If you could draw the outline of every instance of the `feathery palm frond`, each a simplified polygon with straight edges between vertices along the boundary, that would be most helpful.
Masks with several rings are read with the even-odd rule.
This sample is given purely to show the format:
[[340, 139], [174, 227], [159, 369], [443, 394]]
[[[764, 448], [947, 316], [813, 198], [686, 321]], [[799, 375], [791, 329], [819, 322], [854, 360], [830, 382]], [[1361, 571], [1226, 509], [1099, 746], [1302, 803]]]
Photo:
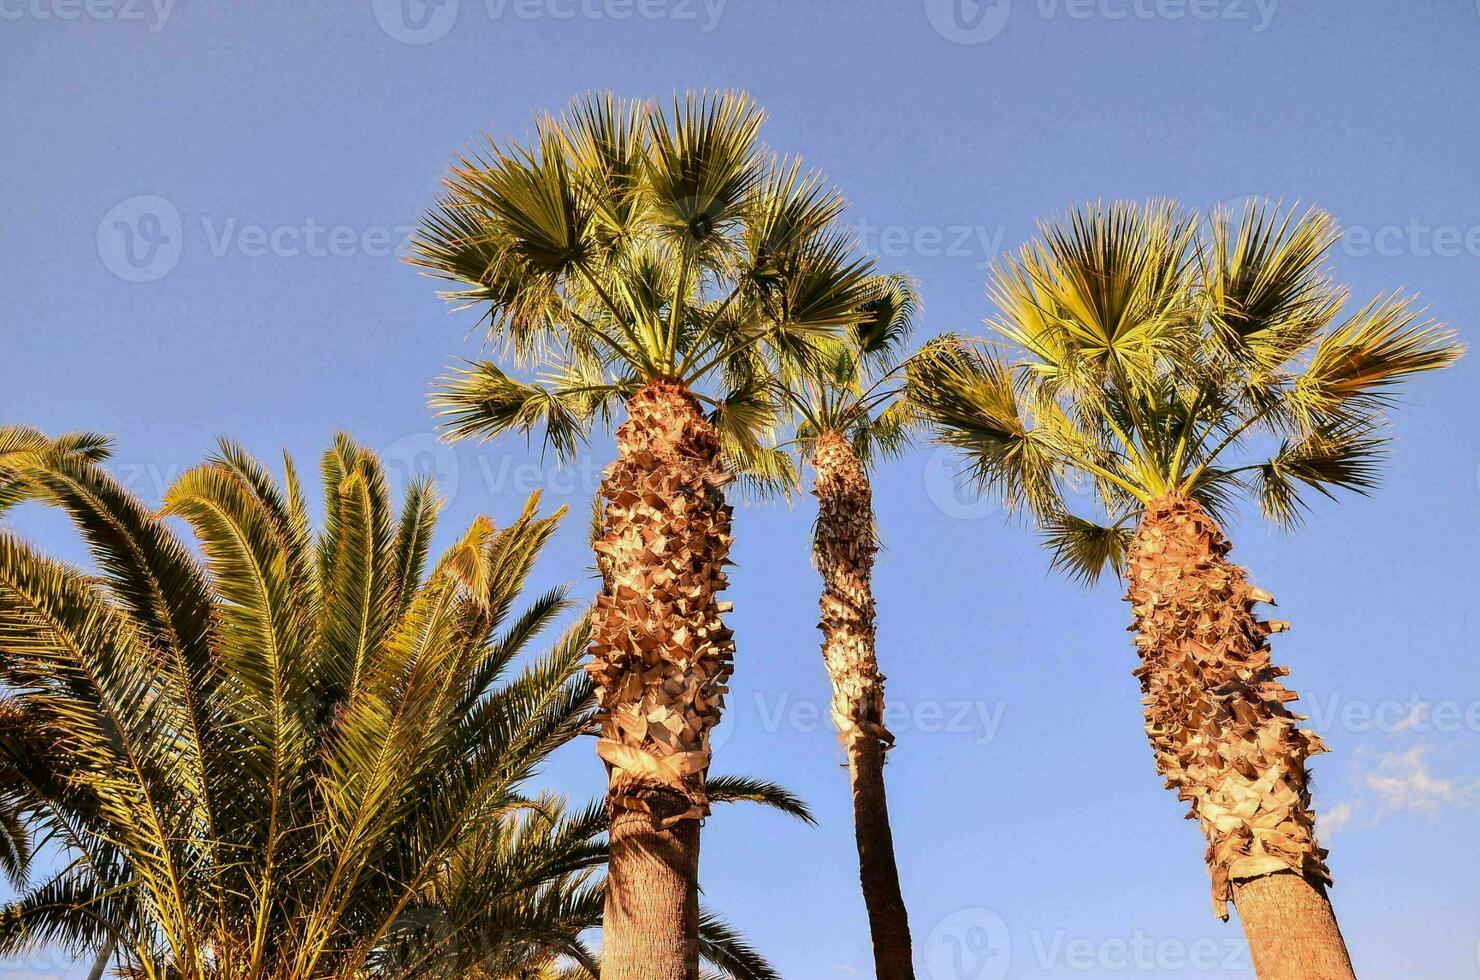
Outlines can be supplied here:
[[[589, 631], [581, 619], [542, 655], [528, 658], [531, 643], [570, 607], [565, 589], [553, 589], [516, 611], [529, 574], [562, 515], [540, 515], [535, 497], [507, 528], [482, 520], [425, 572], [438, 503], [434, 487], [414, 483], [397, 514], [378, 458], [342, 435], [323, 458], [326, 526], [314, 537], [290, 462], [286, 490], [267, 469], [231, 442], [171, 487], [161, 516], [134, 499], [91, 459], [92, 450], [27, 439], [3, 460], [18, 492], [66, 509], [91, 549], [98, 575], [45, 558], [11, 532], [0, 532], [0, 676], [10, 692], [0, 706], [0, 866], [18, 880], [25, 872], [35, 832], [54, 840], [69, 864], [0, 911], [0, 952], [11, 954], [54, 941], [80, 954], [116, 944], [117, 966], [129, 975], [352, 975], [368, 969], [398, 976], [453, 976], [482, 963], [500, 977], [582, 955], [581, 932], [600, 924], [605, 815], [599, 806], [567, 814], [559, 798], [527, 795], [526, 784], [553, 752], [591, 729], [592, 687], [581, 666]], [[741, 780], [717, 788], [810, 818], [801, 802], [770, 783]], [[720, 937], [712, 951], [735, 976], [771, 976], [735, 937]], [[203, 563], [163, 520], [163, 514], [184, 518], [202, 543]]]

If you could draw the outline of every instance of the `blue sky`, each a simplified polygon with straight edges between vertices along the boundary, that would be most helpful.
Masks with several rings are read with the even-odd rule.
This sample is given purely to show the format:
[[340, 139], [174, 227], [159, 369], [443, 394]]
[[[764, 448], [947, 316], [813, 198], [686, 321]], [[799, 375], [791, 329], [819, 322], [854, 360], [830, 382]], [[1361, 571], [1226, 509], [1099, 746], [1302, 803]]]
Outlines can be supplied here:
[[[589, 592], [584, 515], [610, 442], [597, 440], [584, 467], [561, 473], [521, 444], [440, 446], [425, 407], [426, 386], [454, 357], [476, 355], [480, 340], [395, 253], [451, 158], [481, 131], [523, 136], [533, 114], [595, 87], [660, 98], [687, 87], [745, 87], [770, 111], [766, 140], [826, 170], [853, 202], [849, 220], [884, 267], [917, 276], [925, 297], [924, 331], [973, 330], [986, 314], [984, 264], [1030, 236], [1034, 219], [1090, 199], [1168, 195], [1197, 207], [1259, 194], [1322, 204], [1352, 231], [1333, 261], [1359, 300], [1404, 284], [1464, 331], [1480, 311], [1479, 11], [1472, 0], [906, 0], [870, 3], [706, 0], [387, 0], [370, 3], [0, 0], [0, 76], [6, 96], [0, 139], [0, 420], [116, 433], [118, 474], [151, 500], [225, 433], [265, 456], [285, 448], [310, 463], [341, 427], [386, 453], [395, 473], [435, 469], [449, 494], [443, 539], [483, 510], [506, 518], [535, 485], [574, 511], [542, 572]], [[1155, 774], [1140, 722], [1126, 610], [1112, 582], [1087, 591], [1050, 574], [1033, 537], [953, 487], [951, 458], [927, 446], [878, 473], [880, 649], [899, 740], [888, 773], [896, 840], [923, 979], [968, 980], [1049, 976], [1252, 977], [1239, 928], [1212, 918], [1200, 836]], [[1333, 900], [1362, 976], [1480, 976], [1480, 684], [1475, 667], [1480, 466], [1476, 360], [1411, 386], [1385, 486], [1375, 497], [1317, 506], [1306, 529], [1287, 536], [1246, 517], [1231, 528], [1235, 552], [1295, 626], [1275, 647], [1332, 753], [1315, 761], [1315, 796], [1337, 883]], [[723, 810], [706, 827], [702, 875], [706, 901], [741, 925], [790, 979], [871, 975], [840, 751], [828, 724], [807, 538], [811, 500], [739, 513], [732, 598], [740, 654], [716, 770], [770, 776], [803, 793], [823, 820], [819, 831], [761, 811]], [[582, 747], [547, 772], [548, 781], [581, 797], [601, 792], [600, 766]], [[56, 516], [27, 507], [13, 521], [51, 551], [78, 558], [78, 546]], [[84, 975], [55, 956], [38, 956], [6, 973], [17, 980]]]

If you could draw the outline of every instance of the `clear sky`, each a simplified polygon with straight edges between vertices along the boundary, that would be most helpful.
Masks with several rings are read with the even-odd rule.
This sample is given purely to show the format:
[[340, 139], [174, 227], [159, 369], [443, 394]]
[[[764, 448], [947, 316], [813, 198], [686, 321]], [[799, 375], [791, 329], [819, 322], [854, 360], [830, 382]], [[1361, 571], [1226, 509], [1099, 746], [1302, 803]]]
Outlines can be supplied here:
[[[424, 403], [428, 384], [455, 356], [476, 356], [481, 341], [395, 253], [451, 158], [483, 129], [501, 138], [527, 134], [530, 116], [595, 87], [660, 98], [687, 87], [744, 87], [770, 111], [766, 140], [825, 169], [853, 201], [850, 220], [885, 268], [917, 276], [925, 297], [924, 331], [973, 330], [986, 314], [984, 263], [1031, 236], [1034, 219], [1090, 199], [1166, 195], [1200, 207], [1257, 194], [1320, 203], [1353, 232], [1334, 261], [1360, 300], [1404, 284], [1464, 331], [1480, 316], [1480, 11], [1473, 0], [903, 0], [871, 3], [717, 0], [406, 0], [364, 3], [0, 0], [0, 201], [0, 421], [115, 432], [118, 472], [149, 499], [224, 434], [311, 464], [340, 427], [386, 453], [397, 473], [435, 467], [450, 495], [442, 539], [483, 510], [506, 518], [533, 485], [574, 511], [542, 570], [589, 593], [585, 508], [611, 444], [597, 440], [585, 470], [558, 472], [518, 442], [439, 447]], [[1087, 591], [1050, 574], [1033, 537], [954, 489], [950, 458], [926, 446], [878, 473], [880, 650], [899, 742], [887, 771], [898, 852], [923, 979], [954, 980], [1049, 976], [1252, 977], [1239, 927], [1213, 919], [1199, 833], [1158, 779], [1143, 735], [1125, 607], [1113, 582]], [[1479, 360], [1410, 387], [1386, 484], [1375, 497], [1317, 506], [1306, 529], [1286, 536], [1249, 517], [1231, 527], [1236, 552], [1295, 627], [1274, 645], [1332, 753], [1315, 760], [1315, 795], [1336, 881], [1334, 904], [1364, 978], [1480, 976], [1480, 689], [1475, 660], [1480, 494]], [[819, 980], [872, 974], [840, 749], [827, 721], [806, 496], [795, 507], [747, 508], [738, 515], [733, 601], [739, 661], [715, 770], [777, 778], [815, 806], [822, 830], [746, 808], [717, 812], [704, 832], [704, 900], [739, 924], [790, 979]], [[602, 791], [599, 764], [583, 744], [547, 772], [548, 781], [582, 797]], [[62, 521], [28, 507], [14, 521], [53, 552], [81, 554]], [[56, 957], [38, 957], [6, 977], [82, 977]]]

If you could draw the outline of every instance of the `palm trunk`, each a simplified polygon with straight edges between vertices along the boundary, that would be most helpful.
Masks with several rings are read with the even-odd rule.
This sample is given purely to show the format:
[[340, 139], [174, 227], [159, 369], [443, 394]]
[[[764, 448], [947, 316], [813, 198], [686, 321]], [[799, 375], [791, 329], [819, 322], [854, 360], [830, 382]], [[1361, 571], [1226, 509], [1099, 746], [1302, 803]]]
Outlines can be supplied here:
[[92, 967], [88, 975], [88, 980], [100, 980], [104, 977], [107, 965], [113, 954], [115, 942], [111, 937], [100, 949], [95, 959]]
[[652, 381], [628, 401], [629, 420], [616, 432], [619, 456], [602, 478], [603, 533], [594, 546], [604, 585], [593, 611], [590, 674], [596, 684], [601, 726], [598, 753], [608, 766], [611, 849], [604, 919], [603, 980], [695, 980], [698, 974], [698, 871], [700, 822], [709, 811], [705, 779], [710, 760], [709, 733], [719, 720], [735, 647], [720, 615], [729, 607], [716, 598], [726, 585], [725, 565], [730, 545], [731, 511], [721, 491], [728, 478], [718, 466], [718, 439], [693, 396], [681, 384]]
[[846, 748], [851, 784], [861, 884], [870, 924], [878, 980], [913, 980], [909, 927], [894, 854], [883, 775], [885, 750], [894, 740], [883, 724], [885, 679], [878, 671], [875, 648], [875, 605], [871, 583], [875, 544], [871, 491], [864, 468], [848, 439], [832, 430], [819, 437], [813, 459], [819, 508], [814, 553], [824, 584], [821, 602], [824, 659], [833, 685], [832, 716]]
[[1160, 772], [1199, 821], [1209, 844], [1206, 854], [1216, 914], [1227, 920], [1229, 902], [1237, 904], [1260, 980], [1350, 980], [1355, 976], [1325, 890], [1331, 878], [1314, 830], [1306, 759], [1327, 749], [1317, 736], [1296, 726], [1301, 719], [1286, 706], [1298, 696], [1279, 681], [1289, 670], [1271, 663], [1267, 636], [1286, 627], [1283, 623], [1258, 621], [1252, 607], [1271, 598], [1248, 583], [1244, 570], [1225, 559], [1230, 547], [1216, 523], [1195, 501], [1170, 494], [1148, 506], [1127, 555], [1128, 595], [1134, 613], [1146, 728]]

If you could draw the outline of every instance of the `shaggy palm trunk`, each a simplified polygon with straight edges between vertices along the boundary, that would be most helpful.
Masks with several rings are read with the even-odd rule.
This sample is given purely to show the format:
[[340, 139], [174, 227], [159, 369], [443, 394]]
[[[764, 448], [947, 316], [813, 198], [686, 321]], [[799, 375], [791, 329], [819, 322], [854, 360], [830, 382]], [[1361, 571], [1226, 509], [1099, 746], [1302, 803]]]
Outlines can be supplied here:
[[870, 581], [875, 552], [871, 491], [865, 471], [850, 442], [841, 434], [833, 430], [819, 437], [813, 459], [819, 510], [814, 547], [816, 563], [824, 582], [821, 604], [824, 658], [834, 690], [831, 713], [841, 735], [848, 757], [861, 884], [870, 924], [878, 980], [912, 980], [911, 939], [894, 854], [883, 775], [885, 749], [894, 741], [883, 725], [884, 693], [875, 653], [875, 604]]
[[1325, 890], [1330, 881], [1325, 852], [1316, 841], [1309, 791], [1308, 757], [1327, 750], [1317, 736], [1296, 726], [1301, 718], [1286, 707], [1298, 696], [1279, 680], [1289, 671], [1272, 663], [1267, 637], [1287, 624], [1258, 620], [1252, 609], [1271, 597], [1247, 583], [1245, 571], [1225, 558], [1231, 547], [1214, 521], [1195, 501], [1170, 494], [1148, 506], [1127, 554], [1128, 597], [1134, 613], [1146, 728], [1160, 772], [1200, 823], [1209, 844], [1206, 854], [1216, 913], [1226, 921], [1229, 903], [1237, 904], [1259, 978], [1268, 980], [1336, 980], [1355, 976]]
[[619, 457], [605, 472], [601, 488], [603, 533], [594, 546], [604, 583], [593, 612], [590, 673], [597, 687], [601, 729], [598, 753], [608, 766], [611, 849], [604, 919], [603, 980], [695, 980], [698, 972], [698, 873], [700, 822], [710, 811], [704, 783], [710, 760], [709, 733], [719, 719], [735, 646], [720, 616], [729, 606], [716, 598], [726, 585], [725, 565], [730, 545], [731, 511], [721, 491], [728, 478], [718, 466], [718, 439], [693, 396], [681, 384], [651, 382], [628, 401], [629, 419], [617, 431]]

